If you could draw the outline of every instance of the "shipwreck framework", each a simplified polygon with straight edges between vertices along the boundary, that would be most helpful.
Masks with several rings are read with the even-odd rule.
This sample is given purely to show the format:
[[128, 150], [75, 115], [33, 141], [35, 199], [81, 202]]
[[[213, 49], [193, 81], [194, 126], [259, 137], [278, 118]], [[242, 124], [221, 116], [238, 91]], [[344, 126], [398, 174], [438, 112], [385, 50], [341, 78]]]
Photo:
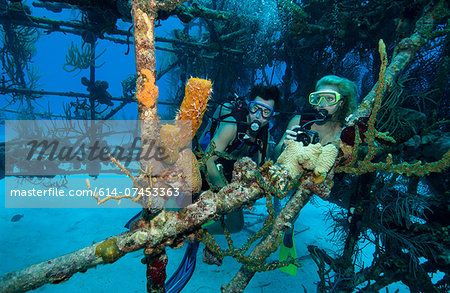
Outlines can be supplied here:
[[[163, 292], [165, 283], [161, 283], [166, 257], [164, 250], [166, 246], [180, 247], [185, 238], [202, 240], [209, 248], [220, 256], [232, 255], [244, 265], [228, 285], [222, 287], [223, 292], [243, 291], [255, 272], [275, 268], [281, 264], [266, 265], [264, 259], [278, 248], [283, 233], [313, 193], [327, 195], [329, 186], [317, 184], [313, 173], [306, 171], [291, 179], [283, 169], [268, 163], [256, 172], [253, 163], [244, 160], [235, 168], [240, 177], [217, 193], [210, 191], [202, 193], [198, 202], [177, 213], [161, 211], [141, 220], [138, 229], [116, 236], [63, 257], [58, 258], [3, 276], [0, 280], [1, 287], [10, 292], [26, 291], [48, 283], [59, 283], [67, 280], [75, 273], [103, 263], [111, 263], [131, 251], [145, 248], [148, 281], [147, 292]], [[382, 142], [395, 143], [395, 138], [376, 130], [376, 118], [383, 100], [398, 77], [424, 45], [441, 33], [435, 30], [436, 21], [448, 17], [448, 9], [442, 1], [424, 6], [424, 13], [416, 22], [414, 32], [399, 42], [389, 62], [384, 42], [380, 40], [378, 48], [381, 58], [381, 67], [377, 83], [364, 99], [358, 111], [349, 121], [349, 125], [355, 125], [361, 117], [368, 117], [367, 130], [363, 143], [356, 126], [354, 144], [347, 149], [345, 161], [338, 164], [329, 174], [331, 182], [333, 173], [343, 172], [360, 176], [359, 190], [350, 201], [351, 220], [343, 254], [339, 259], [331, 258], [318, 248], [310, 247], [311, 253], [317, 260], [322, 281], [321, 290], [335, 289], [341, 292], [349, 292], [363, 283], [368, 290], [378, 290], [399, 279], [414, 290], [424, 288], [437, 292], [445, 288], [449, 264], [445, 257], [449, 239], [442, 224], [437, 230], [427, 226], [414, 225], [415, 233], [439, 234], [443, 242], [419, 252], [423, 256], [428, 257], [428, 262], [420, 265], [420, 270], [412, 272], [406, 264], [408, 255], [402, 255], [398, 263], [391, 263], [386, 251], [393, 248], [379, 239], [376, 243], [379, 254], [371, 267], [356, 272], [353, 260], [358, 240], [366, 227], [362, 225], [367, 202], [373, 201], [373, 192], [370, 186], [376, 183], [377, 172], [381, 171], [412, 176], [424, 176], [434, 172], [441, 172], [449, 166], [450, 157], [448, 149], [440, 159], [429, 163], [421, 162], [407, 163], [398, 156], [385, 153], [379, 159]], [[187, 18], [183, 1], [133, 1], [131, 5], [134, 18], [134, 46], [136, 53], [136, 97], [139, 107], [139, 119], [144, 120], [158, 120], [158, 90], [155, 84], [157, 77], [156, 71], [154, 27], [157, 19], [172, 14]], [[269, 216], [260, 235], [264, 238], [251, 253], [249, 259], [229, 241], [230, 251], [217, 248], [212, 238], [200, 229], [201, 225], [216, 217], [251, 203], [261, 196], [266, 196]], [[102, 83], [95, 84], [95, 45], [91, 41], [90, 78], [87, 83], [90, 94], [56, 93], [52, 94], [84, 97], [89, 100], [90, 119], [98, 118], [94, 105], [96, 100], [105, 103], [115, 99], [109, 96], [95, 96], [97, 92], [108, 88]], [[3, 87], [0, 91], [24, 98], [25, 103], [30, 104], [36, 95], [53, 93], [27, 89], [23, 72], [18, 71], [21, 67], [17, 66], [15, 72], [20, 88]], [[2, 23], [6, 31], [9, 24], [28, 26], [30, 21], [25, 8], [20, 2], [19, 8], [8, 6], [7, 17], [2, 16]], [[74, 33], [94, 30], [94, 27], [78, 27], [74, 24], [31, 19], [42, 29], [54, 29]], [[276, 218], [273, 213], [270, 200], [288, 193], [289, 188], [297, 188], [296, 193]], [[229, 13], [207, 9], [198, 5], [190, 5], [189, 15], [205, 15], [213, 19], [226, 19], [232, 17]], [[205, 109], [207, 98], [195, 96], [201, 103], [193, 105], [196, 114], [185, 117], [200, 126]], [[427, 273], [438, 269], [446, 273], [442, 283], [432, 284]], [[162, 135], [158, 128], [142, 129], [146, 135], [153, 137]], [[110, 34], [127, 37], [130, 33], [111, 29]], [[326, 265], [340, 277], [333, 279], [327, 278], [331, 270], [324, 269]], [[121, 104], [135, 102], [132, 97], [119, 99]], [[240, 54], [239, 50], [222, 48], [221, 52]], [[411, 276], [421, 272], [421, 283]], [[77, 2], [67, 4], [84, 7], [87, 3]], [[101, 118], [108, 118], [118, 111], [117, 108]], [[192, 108], [180, 108], [180, 113], [188, 113]], [[104, 3], [89, 2], [90, 6], [106, 5]], [[116, 42], [130, 42], [119, 38], [110, 39]], [[136, 180], [145, 179], [146, 174], [140, 174]], [[149, 162], [140, 162], [145, 167]], [[204, 158], [213, 155], [209, 152]], [[42, 113], [36, 116], [50, 115]], [[268, 183], [278, 188], [271, 188]]]

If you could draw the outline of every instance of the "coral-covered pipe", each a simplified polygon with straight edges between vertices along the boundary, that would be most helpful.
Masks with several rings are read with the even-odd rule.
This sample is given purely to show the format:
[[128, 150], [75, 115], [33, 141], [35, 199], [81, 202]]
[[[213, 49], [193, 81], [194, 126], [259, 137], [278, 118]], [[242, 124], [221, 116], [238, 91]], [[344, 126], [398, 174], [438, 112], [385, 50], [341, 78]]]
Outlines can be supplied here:
[[[132, 8], [134, 28], [135, 55], [136, 65], [136, 72], [138, 77], [136, 87], [136, 97], [139, 102], [139, 119], [147, 121], [151, 120], [155, 121], [159, 120], [157, 109], [157, 99], [159, 94], [158, 89], [155, 84], [156, 77], [155, 64], [155, 54], [154, 25], [157, 12], [156, 9], [156, 2], [151, 0], [146, 5], [155, 9], [144, 13], [142, 1], [132, 0]], [[149, 123], [141, 126], [142, 136], [143, 140], [147, 136], [153, 138], [157, 138], [158, 130], [155, 123]]]
[[[141, 125], [141, 137], [143, 142], [147, 139], [159, 137], [159, 130], [158, 123], [145, 123], [145, 121], [158, 121], [159, 119], [157, 108], [158, 89], [155, 83], [156, 79], [155, 62], [155, 54], [154, 24], [157, 13], [156, 3], [152, 0], [147, 3], [154, 8], [145, 13], [141, 5], [142, 1], [132, 0], [132, 10], [134, 27], [134, 31], [136, 70], [138, 77], [136, 87], [136, 97], [138, 101], [139, 113], [139, 120], [144, 121]], [[147, 292], [165, 292], [164, 284], [166, 277], [167, 256], [164, 252], [154, 258], [146, 264], [147, 268]], [[143, 167], [149, 166], [151, 162], [141, 161]]]

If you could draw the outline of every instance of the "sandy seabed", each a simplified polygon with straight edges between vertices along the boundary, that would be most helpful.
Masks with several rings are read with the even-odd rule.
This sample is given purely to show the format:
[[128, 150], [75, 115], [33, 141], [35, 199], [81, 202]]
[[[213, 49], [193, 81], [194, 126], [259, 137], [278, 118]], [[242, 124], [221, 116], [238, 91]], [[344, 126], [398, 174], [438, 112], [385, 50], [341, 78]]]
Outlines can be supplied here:
[[[125, 232], [124, 224], [140, 210], [133, 209], [6, 209], [3, 203], [0, 214], [0, 243], [2, 248], [0, 252], [0, 275], [40, 262], [72, 252], [114, 235]], [[318, 198], [314, 198], [313, 203], [309, 203], [302, 210], [295, 224], [295, 239], [298, 258], [299, 256], [304, 267], [299, 268], [297, 276], [291, 276], [278, 270], [256, 274], [244, 292], [262, 293], [279, 292], [316, 292], [319, 279], [316, 266], [307, 250], [307, 245], [315, 245], [333, 254], [342, 249], [330, 239], [330, 223], [325, 221], [325, 215], [331, 204]], [[49, 284], [35, 290], [35, 292], [146, 292], [145, 267], [140, 261], [143, 255], [142, 250], [125, 256], [113, 264], [99, 266], [84, 273], [77, 273], [64, 283], [56, 285]], [[240, 264], [230, 257], [224, 259], [222, 266], [208, 265], [202, 262], [203, 243], [201, 244], [197, 256], [197, 267], [191, 279], [182, 292], [220, 292], [220, 286], [229, 282], [240, 268]], [[265, 215], [264, 202], [258, 202], [250, 213], [245, 209], [245, 230], [232, 236], [236, 245], [244, 243], [251, 233], [257, 231], [262, 223], [260, 215]], [[167, 271], [169, 276], [176, 270], [185, 252], [185, 247], [176, 250], [167, 249], [169, 260]], [[402, 292], [410, 292], [404, 285], [396, 284], [389, 287], [389, 293], [398, 289]], [[370, 264], [371, 251], [367, 250], [361, 255], [360, 260]], [[11, 218], [18, 214], [25, 215], [18, 222], [12, 222]], [[227, 247], [223, 236], [216, 236], [222, 247]], [[271, 255], [270, 260], [278, 260], [278, 252]]]

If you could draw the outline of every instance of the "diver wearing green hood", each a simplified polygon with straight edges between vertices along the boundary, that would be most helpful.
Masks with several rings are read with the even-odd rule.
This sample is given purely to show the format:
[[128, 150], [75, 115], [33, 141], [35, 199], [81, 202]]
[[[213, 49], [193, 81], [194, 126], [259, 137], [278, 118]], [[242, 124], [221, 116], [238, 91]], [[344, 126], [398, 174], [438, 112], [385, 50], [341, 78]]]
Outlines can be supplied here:
[[[309, 95], [309, 104], [314, 107], [317, 112], [321, 114], [321, 119], [310, 121], [303, 120], [301, 116], [297, 115], [291, 119], [283, 136], [275, 149], [275, 155], [278, 157], [281, 153], [287, 140], [291, 140], [302, 141], [304, 145], [311, 143], [319, 143], [323, 145], [331, 143], [339, 143], [340, 135], [345, 123], [345, 118], [352, 113], [356, 108], [357, 87], [355, 83], [345, 78], [333, 75], [328, 75], [321, 78], [316, 84], [314, 92]], [[286, 260], [290, 257], [295, 258], [297, 257], [296, 253], [294, 235], [294, 225], [290, 229], [286, 230], [280, 247], [279, 256], [280, 261]], [[279, 269], [284, 272], [293, 275], [297, 275], [297, 268], [294, 264]]]

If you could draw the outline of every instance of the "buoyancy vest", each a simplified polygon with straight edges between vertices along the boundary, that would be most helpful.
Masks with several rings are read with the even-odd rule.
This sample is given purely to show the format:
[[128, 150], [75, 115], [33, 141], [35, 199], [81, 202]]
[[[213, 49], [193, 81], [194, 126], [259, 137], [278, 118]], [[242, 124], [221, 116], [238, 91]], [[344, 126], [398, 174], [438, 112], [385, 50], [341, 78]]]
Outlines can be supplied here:
[[[269, 136], [269, 125], [263, 126], [258, 132], [254, 140], [246, 139], [247, 136], [248, 124], [238, 122], [247, 122], [247, 116], [249, 113], [247, 109], [246, 104], [242, 102], [234, 105], [231, 113], [220, 115], [218, 120], [213, 118], [209, 132], [210, 139], [212, 139], [220, 123], [225, 119], [232, 116], [236, 121], [237, 130], [234, 140], [226, 147], [225, 152], [229, 154], [236, 150], [241, 149], [244, 145], [248, 145], [250, 147], [247, 156], [251, 157], [258, 152], [261, 152], [261, 159], [260, 164], [264, 163], [266, 156], [268, 136]], [[231, 181], [231, 174], [234, 166], [235, 160], [227, 160], [223, 158], [219, 158], [216, 162], [221, 164], [223, 168], [223, 172], [227, 180]]]
[[[267, 144], [269, 132], [268, 133], [269, 126], [268, 124], [262, 127], [258, 132], [254, 140], [251, 140], [247, 134], [248, 126], [245, 122], [247, 122], [247, 116], [249, 113], [245, 103], [239, 103], [232, 109], [231, 113], [219, 116], [218, 120], [213, 120], [210, 131], [210, 137], [212, 138], [215, 132], [221, 121], [217, 121], [219, 120], [223, 120], [229, 117], [233, 117], [236, 121], [237, 130], [236, 135], [233, 141], [229, 144], [225, 150], [228, 153], [232, 153], [233, 151], [241, 149], [244, 145], [248, 145], [250, 147], [249, 151], [248, 156], [253, 156], [256, 152], [261, 152], [262, 156], [261, 162], [264, 162], [267, 149]], [[245, 123], [238, 123], [243, 122]]]

